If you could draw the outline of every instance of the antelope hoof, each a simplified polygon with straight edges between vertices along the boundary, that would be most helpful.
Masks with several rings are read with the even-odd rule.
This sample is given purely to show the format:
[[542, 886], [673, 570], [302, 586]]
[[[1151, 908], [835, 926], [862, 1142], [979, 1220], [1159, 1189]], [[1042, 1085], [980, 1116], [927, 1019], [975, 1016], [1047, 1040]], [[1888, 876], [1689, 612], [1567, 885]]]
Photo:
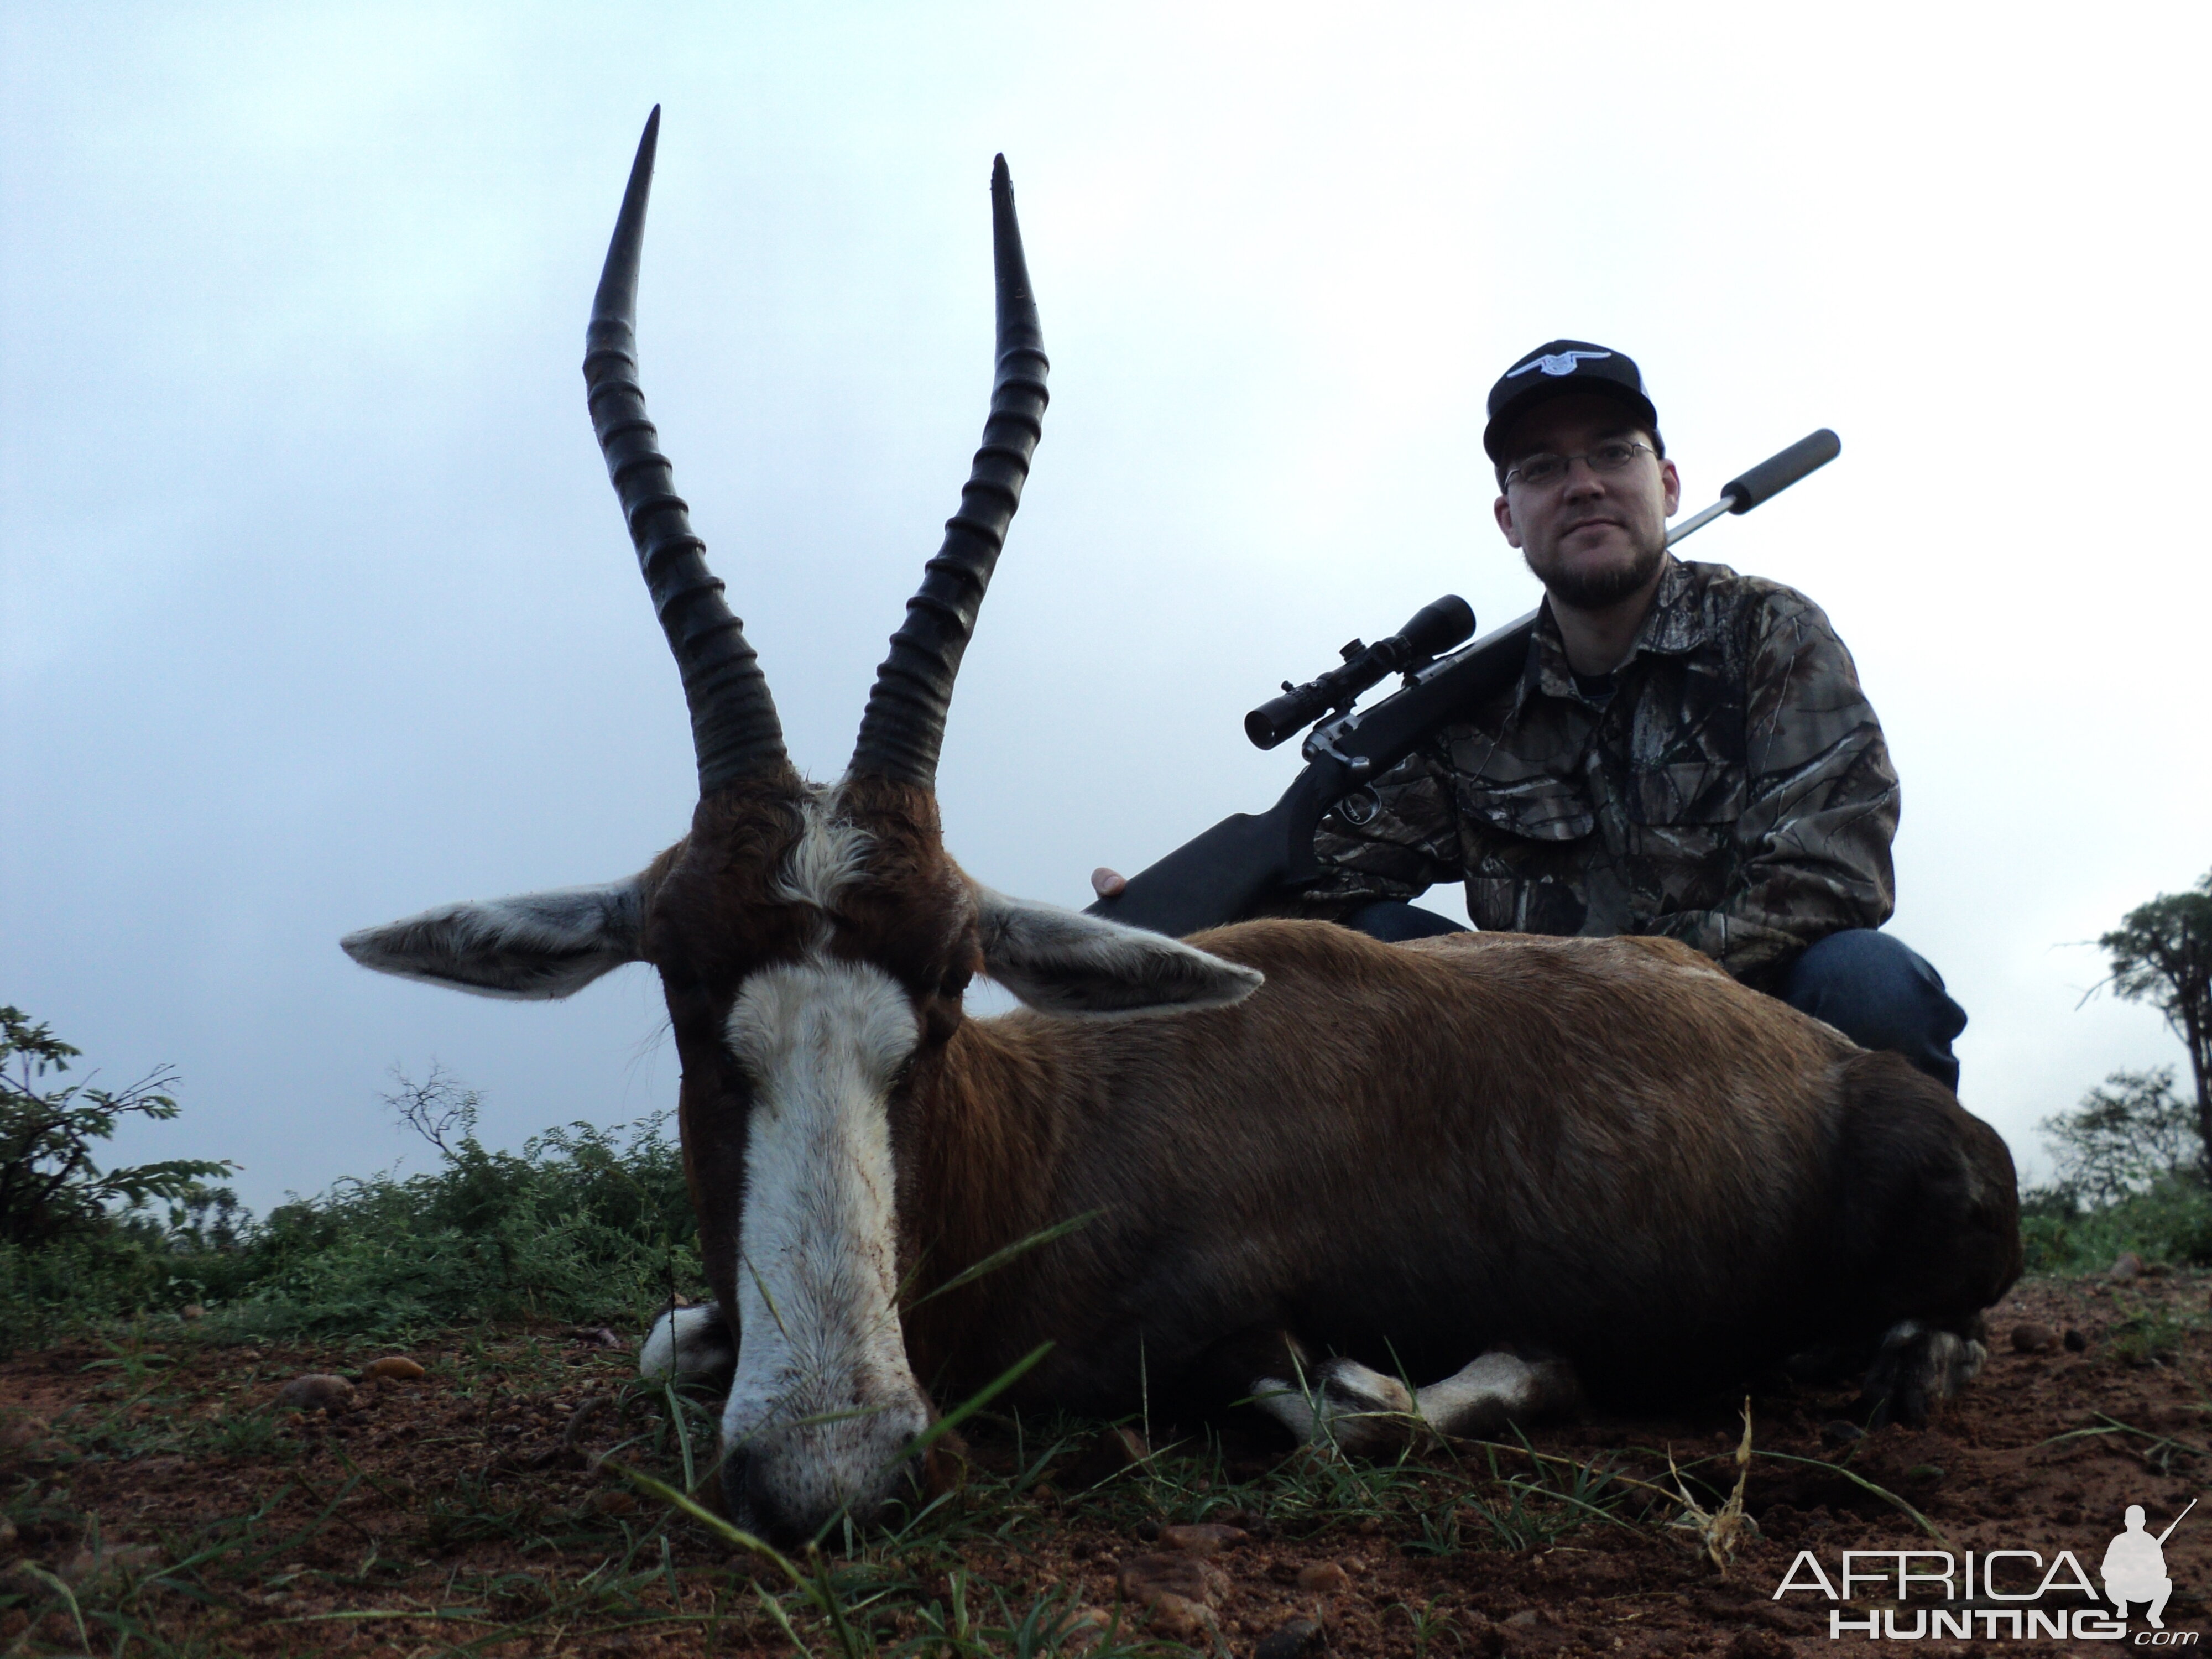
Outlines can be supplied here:
[[1430, 1429], [1441, 1435], [1472, 1438], [1492, 1437], [1509, 1424], [1572, 1407], [1580, 1395], [1577, 1382], [1569, 1364], [1559, 1360], [1529, 1361], [1504, 1350], [1486, 1352], [1449, 1378], [1419, 1390], [1417, 1413]]
[[1395, 1452], [1409, 1443], [1418, 1428], [1413, 1395], [1400, 1381], [1349, 1359], [1339, 1358], [1322, 1362], [1301, 1382], [1270, 1378], [1255, 1382], [1251, 1392], [1256, 1404], [1286, 1426], [1303, 1443], [1330, 1446], [1349, 1455], [1371, 1456]]
[[640, 1351], [640, 1376], [651, 1381], [701, 1381], [726, 1390], [735, 1370], [737, 1354], [733, 1334], [718, 1304], [709, 1303], [701, 1307], [672, 1309], [657, 1318]]
[[1981, 1369], [1988, 1351], [1979, 1337], [1978, 1319], [1970, 1327], [1971, 1335], [1909, 1319], [1892, 1327], [1885, 1334], [1863, 1387], [1863, 1397], [1873, 1405], [1870, 1421], [1876, 1426], [1893, 1420], [1911, 1427], [1923, 1426], [1933, 1407], [1960, 1391]]

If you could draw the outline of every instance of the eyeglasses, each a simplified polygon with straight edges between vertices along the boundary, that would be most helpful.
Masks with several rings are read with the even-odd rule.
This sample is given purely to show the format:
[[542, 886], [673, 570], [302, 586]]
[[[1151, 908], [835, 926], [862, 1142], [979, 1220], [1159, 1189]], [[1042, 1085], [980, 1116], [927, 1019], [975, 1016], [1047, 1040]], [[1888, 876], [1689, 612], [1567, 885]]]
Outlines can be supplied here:
[[1574, 460], [1583, 460], [1593, 475], [1615, 475], [1629, 467], [1639, 453], [1655, 453], [1650, 446], [1630, 441], [1615, 440], [1601, 442], [1582, 454], [1569, 457], [1543, 453], [1525, 457], [1504, 475], [1505, 483], [1519, 483], [1537, 488], [1564, 479]]

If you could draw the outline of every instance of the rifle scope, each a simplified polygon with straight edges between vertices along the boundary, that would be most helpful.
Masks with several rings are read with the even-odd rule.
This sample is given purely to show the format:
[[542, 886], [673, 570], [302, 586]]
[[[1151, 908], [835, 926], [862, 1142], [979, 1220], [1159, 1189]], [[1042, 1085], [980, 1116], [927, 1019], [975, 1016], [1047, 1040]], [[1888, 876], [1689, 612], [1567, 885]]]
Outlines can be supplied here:
[[1475, 630], [1475, 617], [1470, 606], [1459, 596], [1448, 594], [1418, 611], [1399, 633], [1367, 646], [1356, 637], [1340, 649], [1344, 665], [1299, 687], [1283, 681], [1284, 694], [1247, 714], [1243, 728], [1251, 743], [1263, 750], [1272, 749], [1328, 714], [1349, 708], [1359, 696], [1389, 674], [1411, 672], [1468, 639]]

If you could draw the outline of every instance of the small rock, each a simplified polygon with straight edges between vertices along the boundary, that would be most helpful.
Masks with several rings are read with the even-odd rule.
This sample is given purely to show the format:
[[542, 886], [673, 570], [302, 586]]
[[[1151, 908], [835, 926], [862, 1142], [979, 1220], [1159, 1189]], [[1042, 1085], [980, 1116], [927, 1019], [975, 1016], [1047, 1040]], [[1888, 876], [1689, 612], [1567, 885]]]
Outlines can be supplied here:
[[1249, 1536], [1243, 1528], [1215, 1522], [1164, 1527], [1159, 1534], [1159, 1541], [1168, 1548], [1194, 1555], [1211, 1556], [1226, 1547], [1243, 1541]]
[[2138, 1278], [2142, 1273], [2142, 1264], [2140, 1257], [2132, 1252], [2122, 1252], [2114, 1261], [2106, 1275], [2111, 1280], [2122, 1283], [2130, 1282]]
[[1540, 1613], [1535, 1608], [1524, 1608], [1509, 1616], [1500, 1622], [1506, 1626], [1519, 1629], [1533, 1628], [1540, 1622]]
[[345, 1409], [351, 1402], [355, 1392], [353, 1385], [343, 1377], [325, 1374], [308, 1374], [292, 1380], [280, 1389], [274, 1401], [278, 1407], [330, 1413]]
[[1332, 1595], [1340, 1593], [1349, 1588], [1350, 1576], [1342, 1565], [1334, 1561], [1322, 1561], [1306, 1565], [1299, 1569], [1296, 1581], [1300, 1590], [1312, 1594]]
[[1864, 1431], [1857, 1425], [1846, 1420], [1838, 1419], [1823, 1425], [1820, 1432], [1822, 1440], [1832, 1444], [1850, 1443], [1864, 1438]]
[[2010, 1341], [2014, 1351], [2024, 1353], [2030, 1353], [2044, 1351], [2057, 1345], [2057, 1336], [2049, 1327], [2036, 1322], [2023, 1322], [2015, 1326], [2011, 1332]]
[[361, 1375], [366, 1380], [404, 1381], [416, 1380], [426, 1375], [425, 1368], [412, 1358], [394, 1355], [380, 1358], [364, 1368]]
[[204, 1317], [205, 1310], [202, 1304], [196, 1302], [185, 1304], [179, 1310], [180, 1317], [186, 1321], [197, 1321]]
[[1322, 1626], [1312, 1619], [1301, 1616], [1290, 1619], [1263, 1639], [1255, 1649], [1255, 1659], [1309, 1659], [1321, 1651], [1326, 1643]]
[[72, 1587], [79, 1587], [117, 1571], [149, 1571], [162, 1564], [161, 1552], [154, 1546], [120, 1546], [100, 1550], [82, 1548], [63, 1562], [55, 1575]]
[[1187, 1555], [1158, 1553], [1133, 1557], [1122, 1564], [1118, 1573], [1118, 1585], [1124, 1598], [1142, 1606], [1152, 1606], [1162, 1596], [1173, 1595], [1198, 1603], [1210, 1603], [1215, 1593], [1215, 1583], [1198, 1560]]
[[2085, 1352], [2088, 1345], [2086, 1336], [2077, 1329], [2069, 1328], [2063, 1333], [2063, 1346], [2067, 1351], [2078, 1353]]
[[1170, 1639], [1186, 1642], [1202, 1641], [1211, 1636], [1215, 1623], [1212, 1612], [1204, 1604], [1172, 1592], [1163, 1592], [1151, 1602], [1150, 1622], [1151, 1627]]

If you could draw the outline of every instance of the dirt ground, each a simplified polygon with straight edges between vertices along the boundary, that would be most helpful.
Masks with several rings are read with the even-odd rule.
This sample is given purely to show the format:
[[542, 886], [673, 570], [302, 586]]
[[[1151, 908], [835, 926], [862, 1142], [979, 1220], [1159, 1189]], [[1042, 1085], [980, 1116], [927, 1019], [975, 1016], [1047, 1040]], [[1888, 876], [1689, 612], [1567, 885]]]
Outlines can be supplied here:
[[[678, 1487], [702, 1474], [712, 1410], [635, 1382], [631, 1354], [567, 1328], [460, 1336], [412, 1350], [420, 1379], [362, 1382], [336, 1411], [299, 1413], [272, 1403], [281, 1385], [305, 1372], [356, 1372], [380, 1350], [241, 1350], [169, 1320], [124, 1341], [76, 1344], [0, 1365], [0, 1652], [281, 1654], [1118, 1653], [1593, 1655], [1707, 1654], [1747, 1659], [1833, 1650], [1835, 1641], [1910, 1635], [1930, 1607], [1952, 1614], [1921, 1647], [1946, 1654], [2058, 1645], [2014, 1614], [2086, 1607], [2062, 1551], [2094, 1577], [2130, 1503], [2157, 1534], [2203, 1492], [2212, 1460], [2206, 1274], [2152, 1274], [2136, 1280], [2030, 1280], [1992, 1315], [1992, 1358], [1978, 1383], [1926, 1429], [1857, 1431], [1850, 1390], [1756, 1395], [1739, 1531], [1729, 1539], [1742, 1422], [1728, 1402], [1692, 1416], [1548, 1423], [1506, 1444], [1455, 1443], [1364, 1465], [1242, 1442], [979, 1415], [969, 1420], [965, 1484], [890, 1537], [850, 1540], [783, 1567], [738, 1552], [610, 1465], [648, 1470]], [[2135, 1605], [2125, 1642], [2192, 1642], [2212, 1620], [2212, 1510], [2197, 1510], [2164, 1545], [2172, 1595], [2157, 1632]], [[1838, 1601], [1844, 1552], [1914, 1551], [2002, 1557], [1993, 1584], [1923, 1584], [1900, 1610], [1894, 1557], [1860, 1557], [1849, 1601]], [[1670, 1449], [1706, 1516], [1688, 1515], [1667, 1464]], [[2045, 1327], [2048, 1346], [2017, 1352], [2014, 1330]]]

